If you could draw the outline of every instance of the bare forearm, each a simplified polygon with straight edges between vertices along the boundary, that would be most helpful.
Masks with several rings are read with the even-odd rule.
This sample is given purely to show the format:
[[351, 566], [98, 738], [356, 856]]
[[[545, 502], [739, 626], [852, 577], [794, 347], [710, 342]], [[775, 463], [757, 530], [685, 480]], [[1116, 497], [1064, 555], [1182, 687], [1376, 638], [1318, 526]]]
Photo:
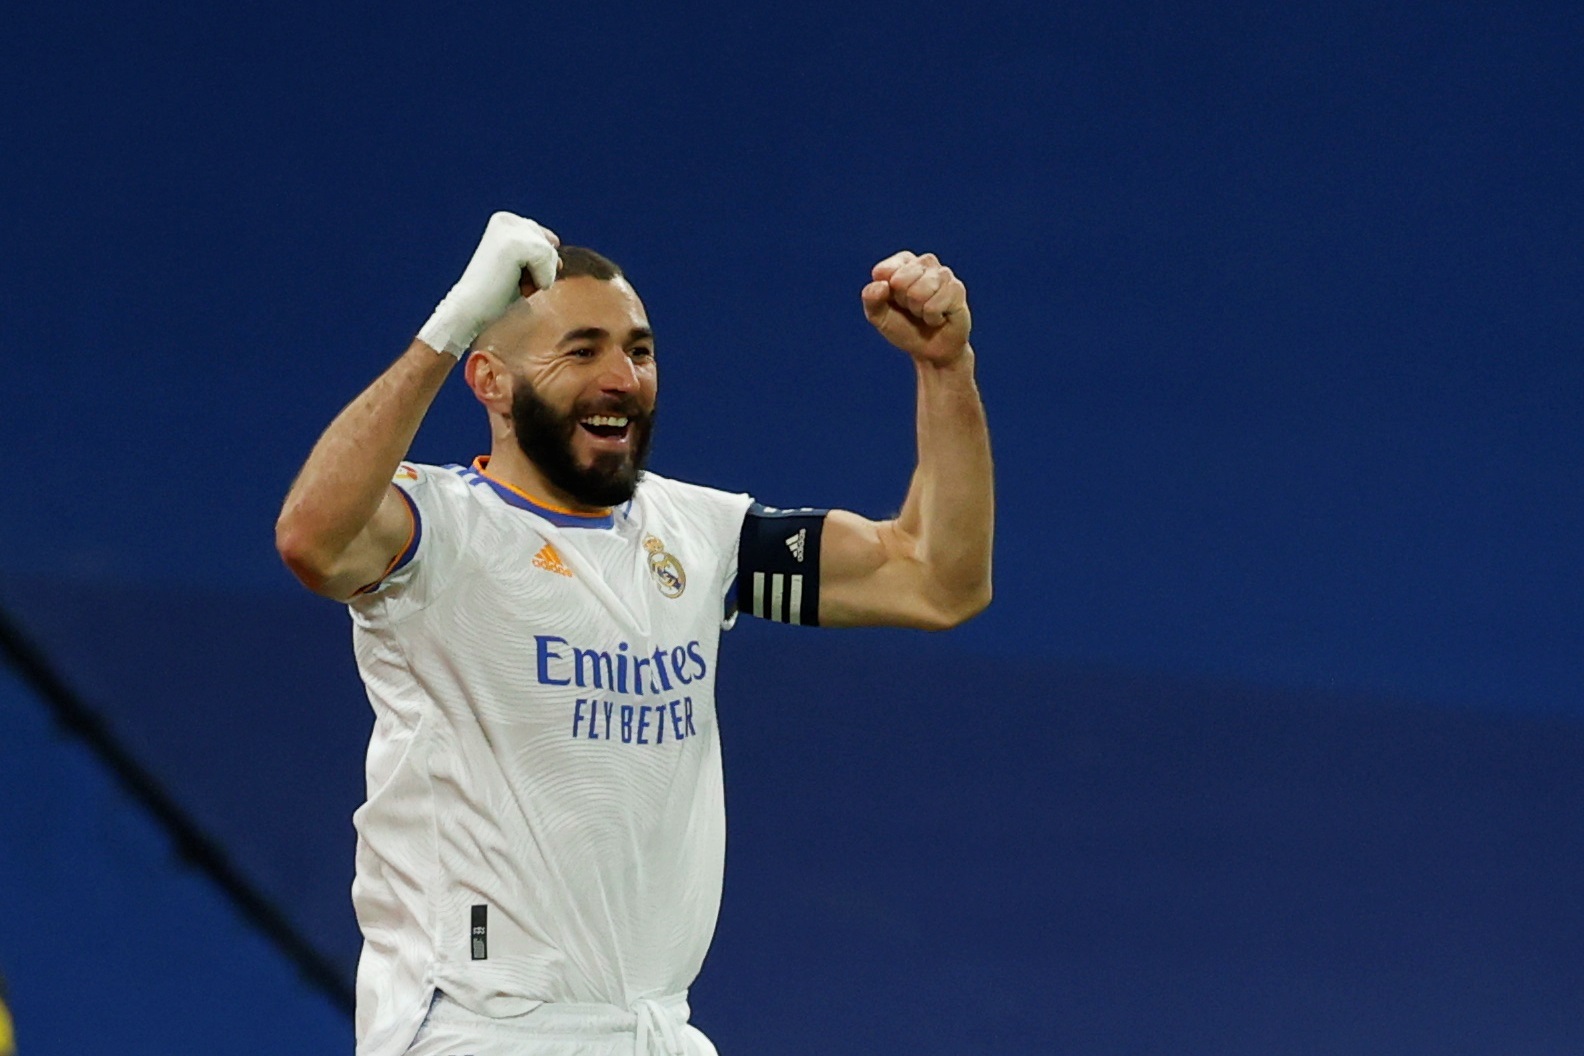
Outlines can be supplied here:
[[960, 358], [947, 365], [918, 364], [918, 463], [897, 528], [916, 539], [916, 552], [943, 604], [977, 613], [989, 600], [994, 511], [993, 470], [986, 417], [974, 377], [974, 353], [969, 347]]
[[990, 601], [994, 508], [993, 473], [985, 412], [974, 379], [975, 354], [969, 342], [971, 319], [964, 284], [933, 255], [901, 251], [876, 264], [861, 295], [867, 319], [887, 341], [913, 358], [917, 375], [917, 463], [903, 508], [895, 520], [875, 522], [845, 511], [834, 510], [826, 517], [820, 560], [820, 622], [828, 626], [889, 625], [934, 629], [953, 627], [982, 610]]
[[277, 526], [277, 544], [283, 555], [330, 560], [346, 551], [375, 516], [423, 418], [456, 360], [415, 341], [400, 358], [338, 415], [316, 443], [287, 496]]

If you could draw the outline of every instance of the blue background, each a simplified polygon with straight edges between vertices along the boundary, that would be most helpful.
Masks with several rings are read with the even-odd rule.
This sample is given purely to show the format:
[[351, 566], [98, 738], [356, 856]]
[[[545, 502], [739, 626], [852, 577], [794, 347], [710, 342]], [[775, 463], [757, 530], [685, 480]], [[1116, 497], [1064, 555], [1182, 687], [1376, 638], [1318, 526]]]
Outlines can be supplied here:
[[[656, 324], [663, 386], [655, 468], [765, 499], [887, 513], [899, 504], [912, 461], [910, 371], [864, 323], [857, 297], [871, 263], [897, 248], [934, 249], [968, 281], [1000, 483], [995, 605], [943, 637], [744, 628], [729, 638], [721, 682], [733, 837], [722, 927], [695, 1004], [724, 1053], [793, 1051], [1330, 1052], [1576, 1052], [1584, 1041], [1578, 768], [1584, 757], [1581, 283], [1584, 15], [1575, 5], [947, 5], [890, 7], [312, 6], [128, 7], [66, 2], [13, 17], [0, 43], [5, 320], [0, 419], [11, 496], [0, 508], [0, 601], [131, 750], [326, 954], [349, 973], [357, 945], [346, 896], [368, 714], [349, 664], [345, 614], [300, 592], [274, 558], [271, 527], [281, 496], [319, 430], [406, 342], [459, 272], [490, 210], [512, 207], [623, 262]], [[19, 684], [6, 689], [0, 903], [0, 946], [23, 1054], [95, 1051], [172, 1051], [158, 1024], [191, 1024], [210, 1051], [280, 1051], [280, 1039], [240, 1025], [272, 1017], [300, 1051], [347, 1051], [347, 1026], [238, 924], [198, 887], [109, 783], [96, 826], [71, 809], [91, 767], [42, 731], [40, 702]], [[443, 392], [413, 451], [425, 461], [465, 461], [488, 443], [480, 410], [459, 383]], [[228, 985], [191, 956], [223, 936], [244, 987], [207, 998], [193, 979]], [[128, 995], [78, 976], [88, 961], [141, 984]], [[99, 916], [45, 905], [85, 906], [111, 888], [129, 899]]]

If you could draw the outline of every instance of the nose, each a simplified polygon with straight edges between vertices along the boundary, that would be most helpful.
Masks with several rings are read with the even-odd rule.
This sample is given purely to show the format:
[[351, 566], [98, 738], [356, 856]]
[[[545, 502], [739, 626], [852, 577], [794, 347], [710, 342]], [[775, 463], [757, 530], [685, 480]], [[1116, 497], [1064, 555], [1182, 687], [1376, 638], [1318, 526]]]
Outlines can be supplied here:
[[623, 349], [613, 349], [602, 356], [602, 369], [598, 379], [599, 387], [606, 392], [633, 393], [639, 388], [638, 367]]

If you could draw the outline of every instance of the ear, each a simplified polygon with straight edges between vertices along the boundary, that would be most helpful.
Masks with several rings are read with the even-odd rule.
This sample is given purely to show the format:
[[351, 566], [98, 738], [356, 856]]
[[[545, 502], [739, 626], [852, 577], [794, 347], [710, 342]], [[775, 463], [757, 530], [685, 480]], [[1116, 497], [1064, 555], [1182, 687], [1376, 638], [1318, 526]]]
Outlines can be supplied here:
[[503, 361], [493, 353], [486, 351], [474, 351], [469, 356], [464, 366], [464, 378], [475, 396], [490, 412], [509, 416], [512, 404], [513, 378]]

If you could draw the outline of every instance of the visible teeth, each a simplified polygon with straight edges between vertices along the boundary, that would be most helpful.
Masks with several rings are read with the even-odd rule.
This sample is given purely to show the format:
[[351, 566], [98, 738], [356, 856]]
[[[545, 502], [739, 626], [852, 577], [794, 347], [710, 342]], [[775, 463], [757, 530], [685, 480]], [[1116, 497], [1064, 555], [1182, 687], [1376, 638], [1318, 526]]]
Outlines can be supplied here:
[[623, 428], [628, 424], [628, 418], [615, 416], [592, 416], [582, 420], [586, 424]]

